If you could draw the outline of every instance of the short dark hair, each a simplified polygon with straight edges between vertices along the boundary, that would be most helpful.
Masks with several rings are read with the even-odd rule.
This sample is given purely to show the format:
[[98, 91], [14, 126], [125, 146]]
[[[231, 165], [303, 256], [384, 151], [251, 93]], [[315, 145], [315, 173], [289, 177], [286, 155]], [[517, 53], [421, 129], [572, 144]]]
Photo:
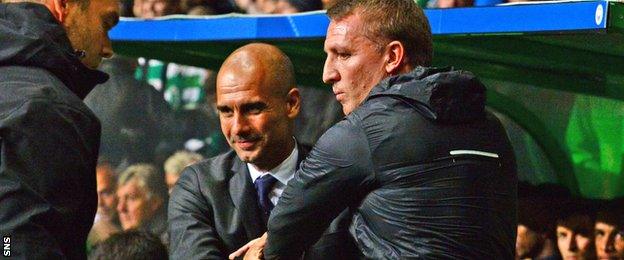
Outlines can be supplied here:
[[91, 260], [123, 260], [127, 259], [142, 260], [166, 260], [168, 256], [167, 250], [159, 238], [149, 232], [133, 230], [118, 233], [113, 235], [103, 242], [99, 244], [89, 258]]
[[561, 203], [556, 223], [559, 226], [565, 227], [587, 236], [592, 236], [594, 227], [595, 215], [595, 211], [590, 200], [576, 198], [572, 198], [567, 201]]
[[616, 227], [624, 231], [624, 199], [619, 199], [617, 200], [609, 201], [605, 202], [599, 207], [598, 212], [596, 216], [596, 222], [602, 222]]
[[338, 20], [350, 15], [357, 13], [361, 15], [366, 25], [365, 29], [368, 37], [384, 40], [384, 45], [392, 41], [399, 41], [404, 45], [408, 64], [415, 66], [430, 66], [433, 56], [433, 47], [431, 31], [427, 18], [421, 8], [412, 0], [342, 0], [337, 2], [327, 10], [327, 15], [333, 20]]

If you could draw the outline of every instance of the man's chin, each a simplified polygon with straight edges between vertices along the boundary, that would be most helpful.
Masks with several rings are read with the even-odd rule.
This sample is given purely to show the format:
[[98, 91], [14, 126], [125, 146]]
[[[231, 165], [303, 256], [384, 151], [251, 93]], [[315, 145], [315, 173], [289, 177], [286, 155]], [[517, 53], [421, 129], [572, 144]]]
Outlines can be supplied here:
[[256, 157], [255, 152], [246, 151], [236, 150], [237, 156], [240, 157], [238, 158], [244, 162], [253, 164], [256, 160], [257, 156]]

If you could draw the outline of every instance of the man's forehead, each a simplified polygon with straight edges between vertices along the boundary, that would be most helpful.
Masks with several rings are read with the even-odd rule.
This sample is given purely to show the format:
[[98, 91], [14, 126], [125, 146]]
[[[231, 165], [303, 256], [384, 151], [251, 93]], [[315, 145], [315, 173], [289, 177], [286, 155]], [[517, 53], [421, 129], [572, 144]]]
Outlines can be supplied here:
[[344, 22], [338, 22], [331, 25], [330, 24], [328, 35], [337, 36], [346, 36], [347, 33], [349, 29], [349, 25]]

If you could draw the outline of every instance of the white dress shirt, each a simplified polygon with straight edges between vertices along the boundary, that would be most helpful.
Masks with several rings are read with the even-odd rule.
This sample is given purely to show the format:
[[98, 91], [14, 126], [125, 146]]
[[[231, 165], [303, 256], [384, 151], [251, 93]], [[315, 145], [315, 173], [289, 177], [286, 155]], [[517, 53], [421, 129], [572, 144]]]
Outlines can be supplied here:
[[277, 181], [271, 191], [269, 195], [270, 202], [276, 205], [279, 199], [289, 180], [291, 180], [294, 176], [297, 165], [298, 153], [298, 148], [295, 142], [295, 146], [290, 154], [281, 164], [269, 171], [262, 171], [256, 168], [253, 164], [247, 163], [247, 165], [251, 178], [253, 184], [256, 179], [268, 174], [272, 175]]

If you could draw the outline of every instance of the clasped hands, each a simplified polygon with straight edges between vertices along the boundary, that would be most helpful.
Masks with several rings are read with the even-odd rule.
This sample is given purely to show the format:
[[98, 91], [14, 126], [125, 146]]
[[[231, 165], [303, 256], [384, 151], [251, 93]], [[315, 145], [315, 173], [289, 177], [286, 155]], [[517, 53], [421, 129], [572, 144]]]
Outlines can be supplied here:
[[244, 256], [243, 260], [248, 260], [263, 259], [263, 251], [266, 244], [267, 237], [267, 233], [264, 233], [262, 236], [256, 239], [252, 240], [245, 245], [229, 255], [228, 258], [232, 260], [238, 257]]

